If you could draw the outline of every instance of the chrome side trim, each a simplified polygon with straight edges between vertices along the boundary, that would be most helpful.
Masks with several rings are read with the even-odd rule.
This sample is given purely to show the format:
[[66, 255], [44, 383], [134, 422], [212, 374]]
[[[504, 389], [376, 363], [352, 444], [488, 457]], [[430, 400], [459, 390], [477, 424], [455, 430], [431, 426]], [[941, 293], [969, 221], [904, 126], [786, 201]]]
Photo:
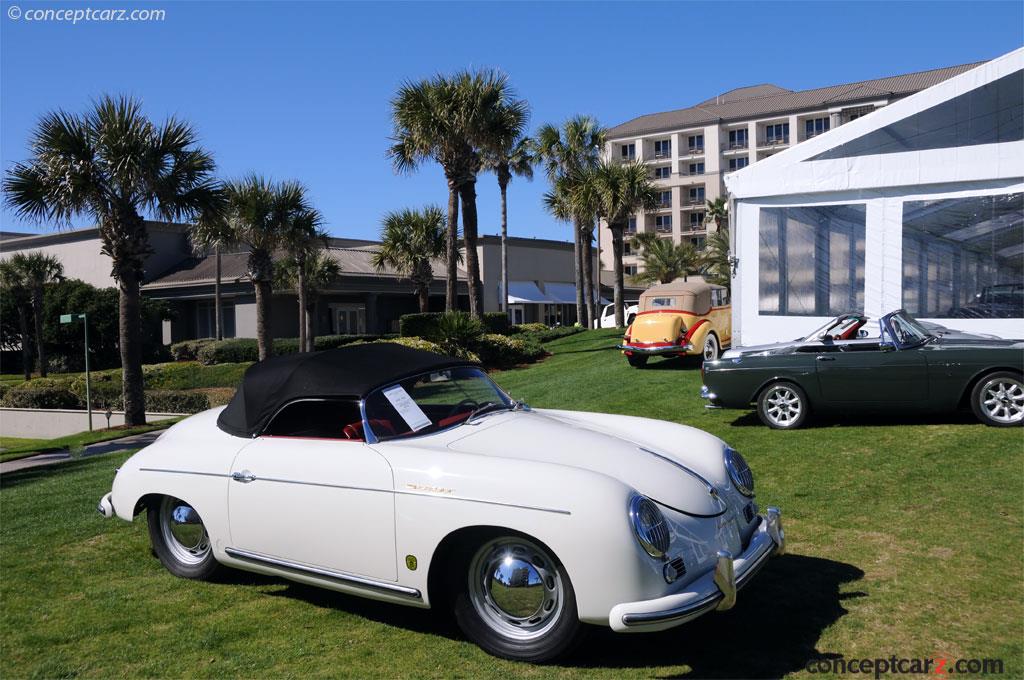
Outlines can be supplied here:
[[562, 509], [534, 506], [519, 504], [456, 496], [443, 496], [435, 494], [405, 491], [395, 491], [394, 493], [400, 495], [417, 496], [447, 500], [460, 501], [521, 509], [565, 515], [572, 515], [571, 511]]
[[412, 598], [421, 599], [421, 592], [417, 589], [375, 579], [318, 567], [314, 567], [243, 550], [228, 547], [224, 550], [229, 556], [239, 559], [253, 561], [271, 566], [338, 581], [346, 585], [379, 590]]
[[231, 475], [226, 473], [216, 473], [193, 471], [173, 469], [155, 468], [139, 468], [140, 471], [151, 472], [156, 472], [176, 474], [181, 474], [202, 476], [217, 477], [231, 478]]

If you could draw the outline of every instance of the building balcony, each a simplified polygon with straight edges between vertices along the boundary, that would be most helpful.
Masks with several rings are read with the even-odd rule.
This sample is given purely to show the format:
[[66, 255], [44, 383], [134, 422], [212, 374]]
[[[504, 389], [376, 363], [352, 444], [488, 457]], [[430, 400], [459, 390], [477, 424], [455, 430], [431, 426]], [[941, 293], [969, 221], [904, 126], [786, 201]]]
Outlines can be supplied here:
[[748, 142], [744, 140], [740, 142], [729, 142], [722, 144], [721, 148], [722, 152], [727, 153], [737, 151], [743, 151], [748, 150], [749, 146]]
[[617, 162], [625, 164], [635, 162], [637, 157], [636, 156], [621, 156], [614, 158]]
[[685, 199], [683, 202], [682, 207], [684, 210], [688, 210], [703, 209], [706, 204], [704, 198], [698, 199]]
[[656, 226], [654, 229], [655, 233], [660, 234], [672, 234], [672, 229], [671, 225], [668, 226]]
[[771, 138], [763, 139], [758, 142], [758, 146], [762, 148], [770, 148], [788, 145], [790, 141], [788, 135], [780, 138]]
[[697, 146], [693, 147], [687, 147], [684, 151], [686, 156], [697, 156], [704, 155], [705, 151], [704, 146]]

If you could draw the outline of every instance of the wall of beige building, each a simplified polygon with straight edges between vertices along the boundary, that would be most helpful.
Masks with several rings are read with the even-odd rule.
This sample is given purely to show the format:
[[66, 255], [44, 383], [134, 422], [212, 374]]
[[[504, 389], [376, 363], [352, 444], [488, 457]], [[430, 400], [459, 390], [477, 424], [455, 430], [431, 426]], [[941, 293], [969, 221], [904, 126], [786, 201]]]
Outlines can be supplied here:
[[[509, 281], [536, 281], [554, 283], [574, 283], [575, 277], [574, 257], [572, 244], [543, 240], [511, 239], [508, 246]], [[500, 240], [495, 237], [484, 237], [478, 246], [478, 256], [480, 261], [484, 311], [499, 311], [501, 279], [501, 255]], [[597, 277], [598, 254], [594, 252], [595, 281]]]

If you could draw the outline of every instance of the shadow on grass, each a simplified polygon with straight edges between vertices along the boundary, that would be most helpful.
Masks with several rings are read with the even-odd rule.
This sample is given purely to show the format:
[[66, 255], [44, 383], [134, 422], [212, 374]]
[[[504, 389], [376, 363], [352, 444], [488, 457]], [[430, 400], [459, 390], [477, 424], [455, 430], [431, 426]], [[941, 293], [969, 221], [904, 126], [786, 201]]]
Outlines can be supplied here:
[[658, 633], [638, 634], [617, 634], [603, 628], [595, 629], [582, 646], [560, 665], [582, 668], [622, 668], [645, 666], [688, 665], [692, 670], [684, 677], [707, 678], [776, 678], [804, 669], [809, 661], [830, 656], [817, 650], [817, 643], [823, 631], [847, 613], [842, 603], [848, 599], [867, 596], [863, 592], [840, 593], [841, 585], [863, 578], [863, 571], [853, 565], [825, 559], [798, 555], [788, 555], [772, 560], [739, 596], [736, 607], [728, 612], [710, 614], [682, 626]]
[[[947, 425], [980, 424], [973, 414], [965, 410], [942, 414], [927, 413], [901, 412], [897, 409], [888, 411], [838, 412], [814, 413], [800, 429], [821, 429], [841, 427], [888, 427], [898, 425]], [[730, 425], [736, 427], [768, 427], [763, 424], [755, 411], [749, 411], [733, 420]]]
[[643, 370], [699, 370], [703, 359], [697, 356], [686, 356], [684, 357], [672, 357], [666, 358], [652, 357], [646, 366]]
[[[704, 678], [775, 678], [803, 669], [810, 660], [829, 657], [815, 647], [822, 632], [847, 613], [842, 601], [867, 595], [861, 592], [840, 593], [841, 585], [861, 579], [864, 573], [854, 565], [813, 557], [789, 555], [774, 559], [740, 595], [737, 606], [729, 612], [708, 615], [686, 625], [658, 633], [638, 634], [618, 634], [594, 625], [580, 647], [556, 664], [567, 668], [592, 669], [686, 665], [692, 668], [690, 676]], [[268, 592], [269, 596], [297, 599], [316, 607], [338, 610], [383, 624], [424, 634], [465, 641], [450, 615], [443, 611], [419, 609], [361, 598], [258, 574], [229, 569], [216, 578], [219, 583], [244, 586], [281, 586]]]
[[[55, 475], [64, 474], [85, 466], [95, 463], [103, 458], [95, 454], [83, 457], [74, 457], [74, 453], [72, 458], [63, 460], [55, 463], [5, 472], [0, 477], [0, 489], [5, 489], [24, 484], [42, 480]], [[111, 463], [111, 481], [114, 475], [115, 464]], [[125, 453], [133, 449], [123, 449], [112, 453]]]

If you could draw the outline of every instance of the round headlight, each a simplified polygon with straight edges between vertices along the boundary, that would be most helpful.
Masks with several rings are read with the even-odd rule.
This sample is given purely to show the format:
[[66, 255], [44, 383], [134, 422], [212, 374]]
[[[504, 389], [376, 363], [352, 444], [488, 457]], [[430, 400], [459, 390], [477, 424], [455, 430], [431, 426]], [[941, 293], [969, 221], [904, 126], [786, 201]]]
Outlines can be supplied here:
[[726, 468], [730, 479], [733, 485], [744, 495], [750, 497], [754, 495], [754, 483], [753, 474], [744, 458], [736, 451], [730, 448], [726, 448], [724, 456]]
[[669, 530], [663, 515], [657, 505], [649, 498], [639, 495], [635, 495], [630, 498], [629, 514], [632, 527], [638, 541], [645, 551], [652, 557], [659, 559], [664, 557], [669, 548], [670, 540]]

